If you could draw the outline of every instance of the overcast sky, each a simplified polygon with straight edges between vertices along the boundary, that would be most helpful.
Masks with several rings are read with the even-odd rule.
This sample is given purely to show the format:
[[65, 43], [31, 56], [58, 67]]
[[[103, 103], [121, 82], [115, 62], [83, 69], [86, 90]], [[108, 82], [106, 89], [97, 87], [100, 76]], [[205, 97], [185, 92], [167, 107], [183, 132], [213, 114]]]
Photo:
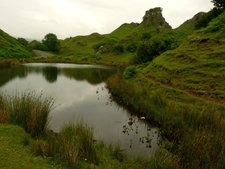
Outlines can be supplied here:
[[0, 0], [0, 29], [2, 29], [6, 32], [16, 37], [21, 37], [33, 39], [42, 39], [44, 35], [50, 32], [57, 34], [58, 38], [63, 38], [80, 35], [86, 35], [94, 32], [103, 33], [109, 33], [124, 23], [137, 22], [141, 22], [146, 10], [156, 7], [163, 7], [163, 15], [172, 27], [176, 27], [197, 13], [201, 11], [209, 11], [213, 6], [210, 0]]

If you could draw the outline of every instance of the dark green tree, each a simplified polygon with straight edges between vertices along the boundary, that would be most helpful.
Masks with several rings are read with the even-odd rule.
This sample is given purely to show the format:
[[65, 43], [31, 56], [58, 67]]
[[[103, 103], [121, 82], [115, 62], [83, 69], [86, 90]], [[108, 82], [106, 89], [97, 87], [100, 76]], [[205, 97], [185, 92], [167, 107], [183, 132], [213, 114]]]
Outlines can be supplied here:
[[214, 2], [215, 7], [221, 8], [225, 9], [225, 0], [212, 0], [213, 4]]
[[42, 43], [46, 46], [48, 50], [56, 53], [59, 52], [59, 41], [56, 35], [52, 33], [50, 33], [46, 35], [42, 41]]
[[21, 44], [25, 46], [28, 46], [28, 41], [26, 39], [22, 38], [19, 38], [17, 39], [20, 43]]

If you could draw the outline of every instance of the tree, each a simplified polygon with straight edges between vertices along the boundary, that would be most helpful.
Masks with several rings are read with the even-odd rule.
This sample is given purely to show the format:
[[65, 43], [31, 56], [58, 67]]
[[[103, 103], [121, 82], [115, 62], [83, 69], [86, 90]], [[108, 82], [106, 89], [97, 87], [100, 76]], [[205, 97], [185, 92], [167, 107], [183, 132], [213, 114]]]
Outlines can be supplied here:
[[46, 35], [42, 41], [42, 43], [46, 46], [49, 51], [55, 52], [59, 52], [59, 43], [58, 39], [56, 35], [52, 33], [50, 33]]
[[175, 38], [176, 34], [172, 33], [164, 33], [164, 34], [153, 37], [150, 40], [143, 43], [138, 47], [136, 55], [133, 58], [133, 62], [136, 64], [140, 64], [151, 61], [165, 51], [173, 49], [177, 47]]
[[22, 38], [19, 38], [17, 39], [20, 43], [21, 44], [25, 46], [29, 45], [28, 44], [28, 41], [26, 39]]
[[212, 0], [213, 4], [214, 2], [215, 7], [221, 8], [225, 9], [225, 0]]

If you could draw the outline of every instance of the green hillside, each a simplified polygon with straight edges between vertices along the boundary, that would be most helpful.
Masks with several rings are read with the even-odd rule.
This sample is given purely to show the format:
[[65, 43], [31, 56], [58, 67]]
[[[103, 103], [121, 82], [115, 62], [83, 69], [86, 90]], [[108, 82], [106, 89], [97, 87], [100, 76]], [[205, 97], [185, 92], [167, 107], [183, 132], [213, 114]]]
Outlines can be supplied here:
[[14, 38], [6, 33], [4, 31], [0, 30], [0, 59], [3, 58], [15, 58], [13, 57], [20, 58], [28, 57], [32, 56], [32, 53], [29, 51]]
[[195, 31], [195, 25], [198, 20], [202, 17], [203, 13], [200, 13], [196, 15], [191, 19], [182, 24], [181, 26], [173, 30], [162, 15], [162, 8], [155, 8], [147, 11], [146, 12], [141, 23], [126, 23], [122, 25], [114, 31], [109, 34], [101, 35], [97, 33], [92, 34], [87, 36], [80, 36], [68, 38], [64, 40], [60, 41], [61, 47], [60, 53], [62, 56], [61, 60], [66, 60], [74, 62], [85, 62], [94, 63], [92, 62], [115, 64], [129, 64], [136, 53], [137, 48], [142, 44], [153, 39], [160, 37], [164, 38], [168, 38], [172, 43], [173, 49], [180, 45], [184, 39]]
[[165, 20], [162, 15], [162, 8], [155, 8], [148, 10], [143, 18], [143, 22], [139, 24], [140, 23], [132, 23], [128, 24], [128, 23], [122, 25], [114, 31], [109, 34], [101, 35], [97, 33], [92, 34], [87, 36], [79, 36], [71, 38], [66, 39], [61, 41], [61, 49], [60, 51], [61, 55], [69, 57], [69, 59], [74, 59], [75, 56], [76, 59], [85, 60], [95, 59], [104, 61], [113, 62], [124, 62], [129, 63], [130, 58], [133, 56], [135, 51], [130, 51], [126, 49], [130, 46], [135, 44], [136, 49], [138, 45], [143, 39], [149, 38], [160, 33], [171, 30], [171, 28]]
[[143, 73], [148, 77], [165, 84], [172, 86], [176, 88], [182, 89], [199, 96], [218, 102], [224, 102], [225, 94], [225, 78], [224, 80], [225, 74], [224, 72], [225, 68], [225, 13], [224, 13], [212, 21], [207, 28], [198, 31], [189, 37], [180, 47], [175, 50], [169, 51], [156, 58], [150, 63], [148, 67], [144, 69]]

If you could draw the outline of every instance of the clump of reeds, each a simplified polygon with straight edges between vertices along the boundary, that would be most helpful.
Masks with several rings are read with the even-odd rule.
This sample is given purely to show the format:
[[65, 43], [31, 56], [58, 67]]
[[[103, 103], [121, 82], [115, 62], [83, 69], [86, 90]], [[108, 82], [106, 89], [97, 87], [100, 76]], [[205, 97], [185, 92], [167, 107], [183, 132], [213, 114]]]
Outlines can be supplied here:
[[38, 95], [32, 92], [31, 92], [27, 94], [26, 93], [20, 94], [10, 97], [8, 96], [6, 100], [7, 100], [7, 121], [10, 123], [18, 125], [24, 128], [31, 136], [36, 137], [37, 137], [45, 133], [46, 130], [48, 125], [48, 116], [51, 110], [53, 103], [53, 99], [51, 98], [43, 97], [43, 95]]
[[34, 146], [33, 150], [35, 155], [39, 155], [50, 156], [55, 158], [62, 162], [66, 163], [71, 167], [76, 167], [79, 162], [82, 161], [86, 161], [91, 163], [98, 164], [99, 161], [97, 156], [95, 142], [93, 138], [93, 132], [92, 128], [90, 128], [82, 123], [80, 123], [76, 125], [68, 125], [63, 128], [57, 135], [53, 136], [49, 135], [49, 138], [46, 139], [46, 142], [39, 141], [38, 140]]
[[0, 123], [6, 123], [7, 119], [6, 108], [6, 102], [2, 95], [0, 95]]

